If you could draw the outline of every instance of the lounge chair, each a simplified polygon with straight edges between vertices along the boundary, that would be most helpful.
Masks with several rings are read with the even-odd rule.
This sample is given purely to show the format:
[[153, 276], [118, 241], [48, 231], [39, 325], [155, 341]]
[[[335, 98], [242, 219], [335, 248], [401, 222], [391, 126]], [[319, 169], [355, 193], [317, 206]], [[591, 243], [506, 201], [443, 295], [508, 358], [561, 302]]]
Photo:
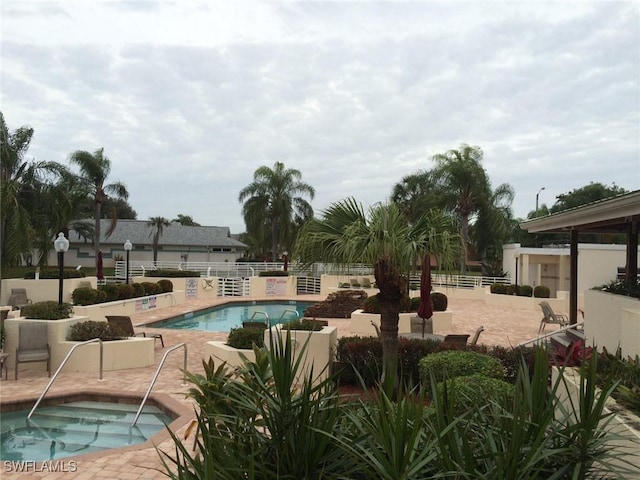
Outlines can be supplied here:
[[15, 366], [15, 379], [18, 380], [18, 368], [20, 363], [42, 362], [46, 361], [48, 375], [51, 376], [51, 360], [50, 347], [48, 343], [48, 329], [46, 323], [34, 322], [31, 321], [19, 324], [19, 332], [18, 345], [16, 349]]
[[557, 324], [563, 327], [569, 324], [569, 318], [565, 315], [560, 314], [556, 314], [552, 309], [550, 305], [547, 301], [543, 301], [539, 304], [541, 308], [543, 313], [543, 317], [541, 321], [538, 334], [541, 334], [544, 330], [547, 324]]
[[11, 306], [15, 310], [20, 309], [25, 306], [30, 304], [33, 302], [27, 298], [26, 288], [11, 288], [11, 294], [8, 300], [7, 305]]
[[477, 344], [480, 334], [484, 331], [484, 327], [482, 326], [480, 326], [476, 331], [471, 341], [470, 340], [470, 345], [474, 346], [475, 345]]
[[[146, 332], [135, 333], [133, 325], [130, 316], [106, 316], [107, 321], [114, 332], [123, 334], [128, 337], [132, 337], [139, 336], [147, 337]], [[163, 338], [161, 334], [151, 333], [149, 337], [160, 340], [163, 348], [164, 344]]]
[[466, 346], [467, 342], [468, 339], [470, 335], [466, 334], [449, 334], [447, 335], [446, 335], [443, 341], [446, 343], [448, 343], [459, 346]]
[[372, 288], [372, 286], [370, 278], [366, 277], [363, 277], [361, 281], [361, 284], [362, 288], [368, 289]]

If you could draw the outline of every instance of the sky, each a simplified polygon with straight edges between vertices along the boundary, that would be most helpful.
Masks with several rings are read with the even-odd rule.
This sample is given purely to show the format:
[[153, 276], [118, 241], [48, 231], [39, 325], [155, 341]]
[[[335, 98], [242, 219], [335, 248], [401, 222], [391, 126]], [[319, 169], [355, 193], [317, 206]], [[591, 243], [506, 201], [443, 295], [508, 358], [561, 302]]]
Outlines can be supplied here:
[[468, 144], [482, 147], [484, 164], [493, 188], [508, 182], [514, 190], [513, 214], [523, 219], [538, 204], [552, 206], [557, 196], [595, 181], [635, 191], [640, 188], [640, 2], [558, 2], [311, 1], [3, 0], [0, 7], [0, 109], [10, 130], [29, 124], [35, 132], [25, 160], [67, 162], [72, 151], [102, 149], [113, 165], [108, 181], [123, 181], [139, 219], [188, 215], [203, 225], [228, 226], [233, 234], [245, 231], [238, 194], [252, 182], [255, 169], [279, 162], [302, 173], [302, 180], [316, 189], [312, 205], [317, 215], [334, 202], [352, 196], [367, 206], [388, 200], [394, 185], [407, 175], [435, 167], [432, 156]]

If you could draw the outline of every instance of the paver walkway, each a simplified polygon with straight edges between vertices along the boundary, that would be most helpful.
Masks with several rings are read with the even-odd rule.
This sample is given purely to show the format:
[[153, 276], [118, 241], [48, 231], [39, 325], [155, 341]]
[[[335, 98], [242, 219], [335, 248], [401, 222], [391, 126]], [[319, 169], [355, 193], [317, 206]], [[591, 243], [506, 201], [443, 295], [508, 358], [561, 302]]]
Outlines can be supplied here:
[[[184, 341], [188, 346], [188, 370], [202, 373], [202, 362], [206, 341], [226, 339], [226, 333], [185, 331], [161, 329], [166, 348], [156, 347], [156, 366], [145, 368], [105, 372], [103, 382], [86, 373], [62, 372], [52, 387], [51, 393], [73, 392], [79, 389], [134, 392], [143, 395], [166, 349]], [[28, 472], [18, 473], [3, 463], [0, 478], [5, 479], [21, 479], [44, 478], [72, 480], [102, 478], [125, 480], [142, 479], [166, 479], [157, 451], [153, 448], [133, 450], [80, 457], [73, 463], [68, 459], [57, 464], [68, 471], [59, 472], [35, 471], [31, 466]], [[449, 308], [453, 313], [453, 330], [439, 333], [473, 333], [481, 324], [485, 329], [478, 343], [512, 346], [536, 336], [541, 315], [539, 311], [487, 306], [482, 300], [465, 300], [449, 298]], [[31, 371], [21, 372], [19, 381], [0, 381], [0, 401], [19, 398], [35, 398], [41, 393], [49, 380], [43, 372]], [[167, 394], [186, 405], [193, 406], [184, 396], [189, 386], [182, 386], [182, 354], [169, 355], [153, 391]], [[215, 301], [193, 300], [181, 305], [141, 313], [131, 316], [134, 324], [149, 322], [204, 308], [227, 301], [223, 299]], [[349, 319], [329, 319], [330, 325], [337, 326], [339, 336], [351, 335]], [[173, 454], [173, 442], [165, 439], [158, 447], [169, 453]], [[298, 296], [295, 300], [322, 300], [317, 296]]]

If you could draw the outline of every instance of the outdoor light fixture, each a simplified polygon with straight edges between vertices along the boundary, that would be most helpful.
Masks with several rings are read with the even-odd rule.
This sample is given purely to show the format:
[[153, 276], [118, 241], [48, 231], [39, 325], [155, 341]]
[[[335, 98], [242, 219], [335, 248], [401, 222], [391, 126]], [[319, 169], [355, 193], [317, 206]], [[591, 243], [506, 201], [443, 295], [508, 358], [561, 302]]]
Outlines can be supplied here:
[[126, 284], [129, 284], [129, 259], [130, 251], [132, 250], [133, 246], [129, 239], [127, 239], [124, 244], [124, 248], [126, 252]]
[[63, 286], [64, 254], [68, 251], [69, 245], [69, 241], [67, 240], [62, 232], [60, 232], [54, 242], [54, 248], [58, 253], [59, 275], [59, 291], [58, 304], [61, 305], [63, 300]]
[[541, 187], [539, 191], [537, 192], [536, 197], [536, 208], [535, 210], [537, 214], [538, 209], [538, 205], [539, 195], [541, 191], [545, 190], [545, 187]]

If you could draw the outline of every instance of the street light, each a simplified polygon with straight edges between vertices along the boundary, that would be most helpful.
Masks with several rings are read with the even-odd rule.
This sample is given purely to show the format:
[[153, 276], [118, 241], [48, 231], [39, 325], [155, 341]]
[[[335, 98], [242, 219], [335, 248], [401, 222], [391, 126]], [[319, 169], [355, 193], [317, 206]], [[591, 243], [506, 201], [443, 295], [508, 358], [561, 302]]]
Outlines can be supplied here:
[[68, 251], [69, 245], [69, 241], [67, 240], [62, 232], [60, 232], [54, 242], [54, 248], [58, 253], [59, 275], [59, 293], [58, 304], [61, 305], [63, 298], [63, 283], [64, 257], [64, 253]]
[[133, 246], [129, 239], [127, 239], [124, 244], [124, 248], [126, 252], [126, 284], [129, 284], [129, 256]]
[[536, 214], [538, 211], [538, 205], [539, 195], [541, 191], [545, 190], [545, 187], [541, 187], [537, 194], [536, 195], [536, 210], [535, 208]]

